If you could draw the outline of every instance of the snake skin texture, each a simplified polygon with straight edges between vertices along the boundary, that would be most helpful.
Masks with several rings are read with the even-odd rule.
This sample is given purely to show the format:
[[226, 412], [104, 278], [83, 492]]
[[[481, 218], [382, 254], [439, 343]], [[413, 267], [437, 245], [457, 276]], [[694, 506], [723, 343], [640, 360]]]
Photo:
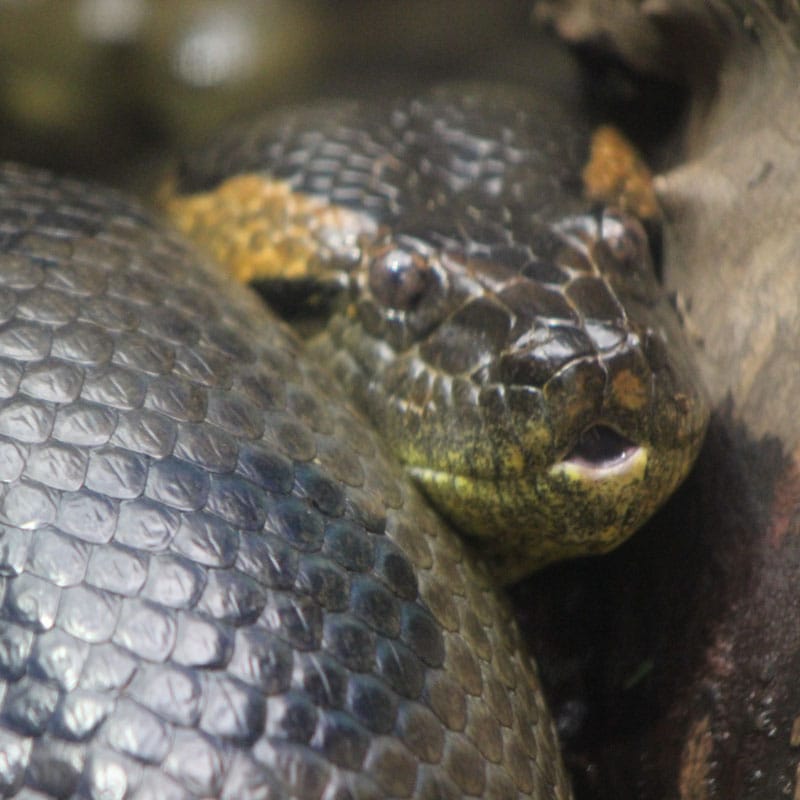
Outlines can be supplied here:
[[300, 344], [245, 290], [222, 282], [191, 249], [134, 203], [112, 192], [7, 165], [0, 170], [0, 793], [3, 797], [161, 800], [287, 798], [330, 800], [381, 798], [567, 798], [569, 793], [536, 675], [509, 613], [460, 543], [408, 486], [362, 420], [340, 399], [331, 379], [304, 361]]

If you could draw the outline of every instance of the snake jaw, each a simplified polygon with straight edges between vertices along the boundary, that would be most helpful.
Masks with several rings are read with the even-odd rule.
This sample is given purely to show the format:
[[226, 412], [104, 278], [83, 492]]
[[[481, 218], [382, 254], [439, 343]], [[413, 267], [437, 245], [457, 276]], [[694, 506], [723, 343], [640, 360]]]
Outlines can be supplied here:
[[629, 448], [623, 458], [602, 465], [590, 465], [569, 459], [559, 461], [546, 469], [505, 475], [501, 480], [454, 474], [446, 471], [419, 467], [408, 468], [410, 474], [433, 503], [466, 534], [498, 583], [509, 584], [552, 562], [572, 557], [607, 553], [621, 544], [647, 520], [685, 475], [685, 468], [674, 469], [647, 446]]

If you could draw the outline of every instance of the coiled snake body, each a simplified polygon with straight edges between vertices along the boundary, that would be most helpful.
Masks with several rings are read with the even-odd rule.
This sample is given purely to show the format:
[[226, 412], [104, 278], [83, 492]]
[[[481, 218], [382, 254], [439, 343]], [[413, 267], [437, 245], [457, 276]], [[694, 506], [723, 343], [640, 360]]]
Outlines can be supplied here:
[[[167, 204], [178, 223], [196, 234], [241, 277], [268, 280], [272, 293], [304, 295], [336, 312], [315, 345], [396, 451], [392, 456], [284, 325], [143, 209], [115, 193], [9, 165], [0, 172], [0, 571], [0, 794], [21, 797], [197, 798], [568, 797], [568, 789], [533, 666], [482, 562], [506, 581], [557, 556], [607, 549], [640, 522], [687, 471], [702, 435], [706, 411], [684, 356], [667, 350], [681, 334], [640, 261], [647, 254], [638, 227], [621, 213], [586, 204], [576, 176], [584, 139], [549, 104], [525, 113], [527, 95], [461, 88], [384, 108], [325, 107], [235, 130], [186, 163]], [[437, 517], [394, 464], [398, 456], [435, 504], [490, 554], [481, 560]]]

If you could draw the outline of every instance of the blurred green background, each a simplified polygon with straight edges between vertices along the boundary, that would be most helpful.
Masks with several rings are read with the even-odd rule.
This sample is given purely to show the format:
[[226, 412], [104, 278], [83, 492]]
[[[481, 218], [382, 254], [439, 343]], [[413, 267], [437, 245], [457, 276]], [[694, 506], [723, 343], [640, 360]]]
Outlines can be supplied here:
[[142, 190], [169, 155], [199, 141], [226, 118], [323, 95], [357, 95], [414, 90], [437, 80], [472, 77], [548, 81], [562, 94], [576, 86], [573, 64], [547, 34], [534, 29], [528, 0], [192, 0], [0, 0], [0, 158], [18, 160]]

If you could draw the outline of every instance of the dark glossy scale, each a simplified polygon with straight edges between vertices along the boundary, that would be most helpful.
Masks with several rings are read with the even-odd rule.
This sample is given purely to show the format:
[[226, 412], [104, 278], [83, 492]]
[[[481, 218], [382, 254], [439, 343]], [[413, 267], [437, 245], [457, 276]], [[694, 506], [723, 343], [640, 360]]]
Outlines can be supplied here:
[[304, 799], [568, 797], [553, 734], [533, 669], [508, 614], [455, 537], [424, 506], [324, 376], [305, 364], [296, 341], [244, 290], [224, 285], [176, 235], [161, 230], [143, 210], [114, 193], [7, 166], [0, 180], [0, 795], [30, 798]]

